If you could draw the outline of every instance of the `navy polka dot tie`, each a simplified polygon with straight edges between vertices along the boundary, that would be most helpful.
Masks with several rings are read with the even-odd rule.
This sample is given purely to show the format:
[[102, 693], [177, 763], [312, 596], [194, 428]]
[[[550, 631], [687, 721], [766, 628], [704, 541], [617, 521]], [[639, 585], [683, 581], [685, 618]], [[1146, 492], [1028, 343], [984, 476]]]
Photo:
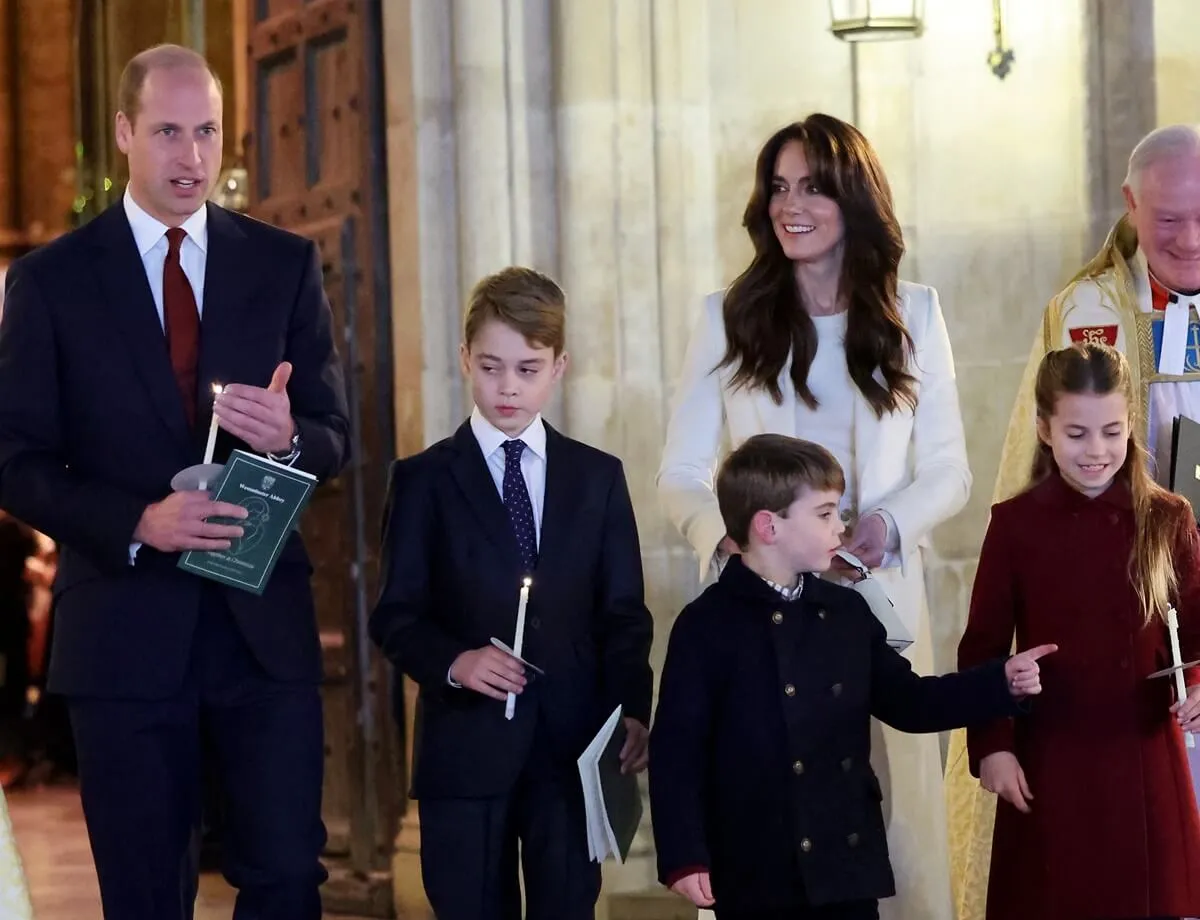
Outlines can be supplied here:
[[521, 469], [521, 456], [527, 445], [521, 440], [504, 441], [505, 462], [503, 480], [503, 502], [508, 512], [521, 555], [522, 563], [526, 573], [533, 573], [537, 560], [536, 527], [531, 500]]

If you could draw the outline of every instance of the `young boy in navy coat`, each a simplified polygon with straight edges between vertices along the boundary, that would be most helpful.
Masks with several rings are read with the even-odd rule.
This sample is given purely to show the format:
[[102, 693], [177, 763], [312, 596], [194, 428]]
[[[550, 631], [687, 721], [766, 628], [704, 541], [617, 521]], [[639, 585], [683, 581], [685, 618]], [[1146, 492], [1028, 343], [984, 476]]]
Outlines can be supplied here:
[[[624, 770], [637, 773], [645, 767], [653, 682], [648, 660], [653, 623], [645, 604], [638, 532], [620, 460], [556, 432], [540, 415], [565, 370], [563, 293], [551, 279], [529, 269], [510, 268], [482, 280], [470, 296], [461, 351], [462, 371], [469, 381], [476, 409], [453, 436], [394, 464], [390, 483], [381, 595], [370, 621], [371, 636], [394, 666], [419, 684], [411, 794], [418, 800], [424, 889], [439, 920], [519, 920], [518, 842], [528, 919], [575, 920], [593, 917], [601, 870], [588, 856], [583, 798], [576, 760], [612, 711], [620, 704], [628, 734], [621, 754]], [[527, 576], [531, 581], [520, 657], [545, 672], [537, 676], [491, 640], [515, 647], [520, 588]], [[511, 721], [505, 717], [508, 693], [516, 694]]]
[[671, 632], [650, 746], [650, 795], [660, 880], [698, 906], [713, 907], [719, 920], [874, 920], [878, 899], [894, 894], [878, 781], [869, 764], [871, 715], [907, 732], [934, 732], [1014, 714], [1019, 699], [1041, 691], [1037, 659], [1055, 649], [1049, 645], [963, 673], [919, 678], [901, 655], [887, 645], [885, 631], [856, 591], [816, 577], [830, 568], [844, 529], [837, 510], [845, 479], [832, 453], [817, 445], [777, 434], [752, 437], [726, 459], [715, 489], [728, 533], [743, 551], [729, 560], [719, 580], [682, 611]]

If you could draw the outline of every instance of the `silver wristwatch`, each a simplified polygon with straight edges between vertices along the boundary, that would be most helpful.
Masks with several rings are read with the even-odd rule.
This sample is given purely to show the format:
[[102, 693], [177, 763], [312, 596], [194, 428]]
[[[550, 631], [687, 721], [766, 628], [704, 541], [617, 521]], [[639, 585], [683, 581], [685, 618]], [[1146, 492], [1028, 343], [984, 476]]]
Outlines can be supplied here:
[[268, 458], [278, 463], [286, 465], [291, 465], [300, 457], [302, 440], [299, 426], [295, 425], [294, 432], [290, 442], [289, 450], [285, 453], [281, 454], [272, 452], [267, 453]]

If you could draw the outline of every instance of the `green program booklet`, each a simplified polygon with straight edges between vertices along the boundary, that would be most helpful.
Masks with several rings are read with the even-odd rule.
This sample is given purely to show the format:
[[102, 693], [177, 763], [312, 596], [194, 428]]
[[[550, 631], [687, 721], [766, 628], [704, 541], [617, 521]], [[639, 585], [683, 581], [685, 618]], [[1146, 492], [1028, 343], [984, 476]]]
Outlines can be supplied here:
[[261, 595], [274, 568], [283, 545], [294, 528], [317, 483], [315, 476], [241, 450], [234, 450], [212, 489], [212, 500], [242, 505], [249, 514], [242, 522], [220, 517], [208, 519], [213, 523], [235, 523], [243, 526], [243, 537], [234, 540], [227, 551], [188, 551], [182, 554], [178, 564], [180, 568], [225, 584]]

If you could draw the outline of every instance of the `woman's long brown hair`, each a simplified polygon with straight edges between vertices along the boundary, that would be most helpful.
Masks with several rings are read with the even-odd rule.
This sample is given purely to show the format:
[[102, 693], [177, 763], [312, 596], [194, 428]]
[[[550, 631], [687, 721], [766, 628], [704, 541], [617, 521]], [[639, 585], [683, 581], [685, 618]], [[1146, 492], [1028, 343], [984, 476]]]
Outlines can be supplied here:
[[[754, 188], [742, 219], [756, 252], [750, 266], [732, 283], [725, 295], [723, 307], [727, 349], [720, 367], [733, 367], [732, 385], [765, 389], [778, 405], [784, 399], [779, 379], [790, 352], [792, 359], [790, 376], [797, 395], [812, 409], [818, 404], [806, 381], [817, 347], [815, 326], [803, 304], [792, 266], [777, 238], [768, 212], [780, 150], [790, 142], [802, 143], [812, 180], [819, 192], [838, 203], [844, 222], [844, 256], [838, 295], [849, 303], [845, 347], [849, 375], [879, 417], [904, 405], [916, 408], [916, 380], [908, 370], [914, 344], [901, 318], [898, 305], [898, 268], [905, 247], [886, 178], [871, 145], [856, 128], [829, 115], [817, 114], [783, 128], [768, 140], [757, 158]], [[878, 369], [885, 383], [881, 384], [873, 375]]]
[[[1135, 524], [1135, 537], [1128, 572], [1136, 590], [1144, 622], [1148, 624], [1156, 618], [1165, 619], [1167, 607], [1177, 602], [1178, 585], [1174, 559], [1182, 499], [1159, 486], [1152, 477], [1140, 434], [1140, 424], [1132, 408], [1136, 405], [1129, 365], [1121, 352], [1106, 345], [1083, 343], [1048, 353], [1040, 365], [1034, 388], [1038, 421], [1047, 426], [1061, 396], [1068, 394], [1091, 394], [1103, 396], [1118, 392], [1123, 394], [1130, 408], [1129, 431], [1126, 460], [1116, 475], [1128, 484], [1132, 500]], [[1031, 488], [1057, 469], [1049, 444], [1040, 438], [1031, 473]]]

